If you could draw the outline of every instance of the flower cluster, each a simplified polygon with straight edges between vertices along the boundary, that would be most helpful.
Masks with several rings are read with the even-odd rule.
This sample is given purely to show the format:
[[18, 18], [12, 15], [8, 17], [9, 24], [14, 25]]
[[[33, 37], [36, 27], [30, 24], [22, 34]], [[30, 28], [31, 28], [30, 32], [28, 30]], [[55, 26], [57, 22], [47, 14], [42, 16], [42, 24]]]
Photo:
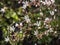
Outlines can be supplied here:
[[[11, 41], [10, 42], [14, 41], [15, 42], [19, 42], [17, 41], [22, 40], [23, 41], [25, 37], [29, 37], [28, 38], [32, 35], [36, 37], [36, 39], [41, 40], [43, 40], [44, 35], [45, 36], [47, 37], [52, 36], [50, 38], [53, 36], [56, 36], [58, 33], [58, 31], [56, 30], [60, 29], [59, 26], [60, 26], [59, 21], [60, 17], [59, 19], [59, 13], [58, 15], [59, 11], [58, 13], [59, 10], [55, 7], [57, 7], [55, 3], [55, 0], [19, 0], [15, 1], [10, 2], [12, 3], [6, 4], [4, 5], [3, 8], [0, 9], [0, 15], [1, 13], [0, 17], [4, 19], [0, 19], [1, 23], [1, 27], [2, 25], [5, 27], [2, 27], [7, 29], [3, 29], [3, 33], [5, 31], [7, 31], [7, 33], [5, 33], [5, 41], [7, 42]], [[7, 23], [3, 23], [2, 20], [5, 22]], [[49, 40], [50, 39], [47, 40], [48, 42]], [[35, 45], [37, 45], [36, 42]]]

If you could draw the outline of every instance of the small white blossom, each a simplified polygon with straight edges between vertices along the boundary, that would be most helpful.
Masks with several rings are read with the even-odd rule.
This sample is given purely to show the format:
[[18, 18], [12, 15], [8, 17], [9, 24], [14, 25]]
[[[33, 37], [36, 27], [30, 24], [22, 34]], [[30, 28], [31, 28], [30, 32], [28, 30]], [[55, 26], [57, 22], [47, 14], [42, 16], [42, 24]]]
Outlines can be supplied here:
[[41, 21], [37, 21], [36, 24], [38, 26], [42, 25], [41, 24]]
[[55, 0], [51, 0], [52, 4], [56, 3], [55, 2]]
[[38, 35], [38, 30], [36, 30], [35, 32], [34, 30], [34, 35]]
[[24, 3], [24, 4], [22, 8], [25, 9], [26, 9], [27, 5], [28, 7], [28, 2], [27, 1], [22, 3]]
[[47, 33], [45, 30], [44, 34], [46, 35]]
[[36, 4], [35, 6], [37, 7], [39, 5]]
[[53, 32], [56, 34], [57, 32], [58, 31]]
[[25, 20], [29, 19], [29, 16], [27, 14], [24, 18]]
[[51, 1], [49, 0], [45, 0], [45, 2], [49, 7], [51, 5]]
[[47, 23], [51, 21], [51, 19], [47, 17], [46, 17], [44, 22]]
[[40, 0], [40, 2], [44, 2], [41, 0]]
[[21, 24], [20, 22], [20, 26], [23, 26], [22, 22]]
[[26, 21], [27, 23], [30, 22], [30, 19], [27, 19]]
[[33, 45], [38, 45], [36, 43]]
[[30, 22], [29, 16], [27, 14], [24, 18], [27, 23]]
[[54, 9], [55, 12], [57, 12], [57, 9]]
[[49, 25], [45, 25], [45, 28], [49, 28]]
[[49, 20], [48, 16], [46, 19], [45, 17], [45, 21], [49, 21]]
[[18, 1], [18, 4], [20, 4], [20, 1]]
[[49, 32], [53, 32], [53, 28], [48, 29], [51, 31]]
[[28, 6], [28, 1], [26, 1], [26, 5]]
[[24, 4], [25, 4], [25, 1], [21, 2]]
[[47, 23], [51, 22], [52, 18], [50, 18], [46, 17], [44, 22]]
[[27, 5], [23, 5], [23, 7], [21, 8], [26, 9]]
[[54, 15], [54, 11], [50, 11], [50, 15]]
[[51, 30], [47, 30], [48, 34], [50, 31]]
[[44, 24], [45, 25], [46, 25], [45, 21]]
[[44, 34], [48, 36], [49, 35], [48, 31], [45, 31]]
[[40, 15], [43, 16], [43, 12], [40, 12]]
[[46, 5], [46, 2], [43, 1], [42, 4], [45, 5]]
[[18, 23], [16, 23], [15, 25], [17, 28], [18, 24]]
[[38, 27], [38, 29], [41, 29], [41, 27]]
[[5, 11], [4, 7], [3, 9], [2, 7], [0, 11], [4, 13]]
[[5, 41], [8, 42], [9, 41], [9, 37], [5, 38]]
[[23, 34], [23, 37], [25, 37], [25, 34]]

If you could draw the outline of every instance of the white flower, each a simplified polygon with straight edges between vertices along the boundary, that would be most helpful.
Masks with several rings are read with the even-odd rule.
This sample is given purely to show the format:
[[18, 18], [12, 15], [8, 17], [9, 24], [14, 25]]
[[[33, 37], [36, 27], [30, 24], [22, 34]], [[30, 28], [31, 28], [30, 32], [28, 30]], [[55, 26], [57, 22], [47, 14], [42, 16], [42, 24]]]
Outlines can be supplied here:
[[51, 1], [49, 0], [45, 0], [45, 2], [49, 7], [51, 5]]
[[44, 2], [41, 0], [40, 0], [40, 2]]
[[33, 45], [38, 45], [36, 43]]
[[41, 29], [41, 27], [38, 27], [38, 29]]
[[20, 1], [18, 1], [18, 4], [20, 4]]
[[57, 12], [57, 9], [54, 9], [55, 12]]
[[40, 12], [40, 15], [43, 16], [43, 12]]
[[18, 23], [16, 23], [15, 25], [17, 28], [18, 24]]
[[51, 25], [46, 24], [45, 27], [46, 28], [51, 28]]
[[48, 21], [49, 20], [48, 16], [46, 19], [45, 17], [45, 21]]
[[52, 4], [56, 3], [55, 2], [55, 0], [51, 0]]
[[26, 9], [27, 5], [23, 5], [23, 7], [21, 8]]
[[25, 34], [23, 34], [23, 37], [25, 37]]
[[51, 31], [49, 32], [53, 32], [53, 28], [48, 29]]
[[24, 4], [25, 4], [25, 1], [21, 2]]
[[47, 23], [51, 20], [47, 17], [46, 17], [44, 22]]
[[49, 28], [49, 25], [45, 25], [45, 28]]
[[9, 41], [9, 37], [5, 38], [5, 41], [8, 42]]
[[36, 24], [38, 26], [42, 25], [41, 24], [41, 21], [37, 21]]
[[45, 21], [44, 24], [45, 25], [46, 25]]
[[56, 34], [57, 32], [58, 31], [53, 32]]
[[27, 23], [30, 22], [29, 16], [27, 14], [24, 18]]
[[30, 21], [30, 19], [27, 19], [26, 22], [29, 23]]
[[22, 22], [21, 24], [20, 22], [20, 26], [23, 26]]
[[2, 7], [0, 11], [4, 13], [5, 11], [4, 7], [3, 9]]
[[45, 31], [44, 34], [48, 36], [49, 35], [48, 31]]
[[46, 5], [46, 2], [43, 1], [42, 4], [45, 5]]
[[50, 15], [54, 15], [54, 11], [50, 11]]
[[28, 7], [28, 2], [27, 1], [22, 3], [24, 3], [24, 4], [22, 8], [25, 9], [26, 9], [27, 5]]
[[52, 18], [50, 18], [46, 17], [44, 22], [47, 23], [51, 22]]
[[47, 30], [48, 34], [50, 31], [51, 30]]
[[28, 1], [26, 1], [26, 5], [28, 6]]
[[39, 6], [37, 5], [36, 3], [35, 7]]
[[38, 30], [36, 30], [35, 32], [34, 30], [34, 35], [38, 35]]
[[45, 30], [44, 34], [46, 35], [47, 33]]
[[46, 17], [44, 22], [45, 28], [50, 28], [51, 26], [52, 25], [48, 25], [51, 21], [52, 19], [47, 17], [47, 19]]
[[29, 16], [27, 14], [24, 18], [25, 20], [29, 19]]

